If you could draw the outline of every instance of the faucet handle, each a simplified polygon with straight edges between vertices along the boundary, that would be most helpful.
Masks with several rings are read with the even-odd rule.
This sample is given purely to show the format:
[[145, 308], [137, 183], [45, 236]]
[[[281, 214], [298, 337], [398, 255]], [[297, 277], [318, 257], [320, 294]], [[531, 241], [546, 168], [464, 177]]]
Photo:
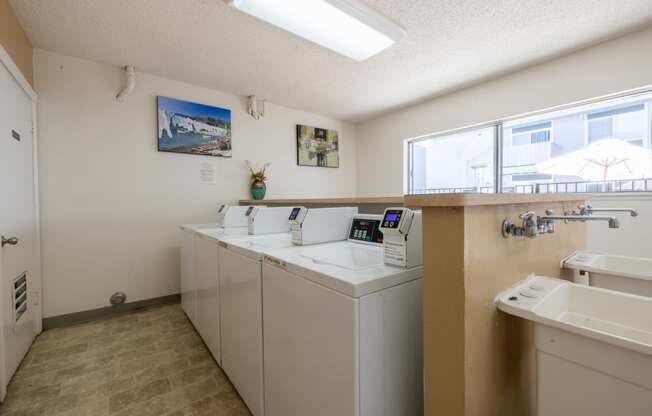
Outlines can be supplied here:
[[528, 220], [536, 216], [536, 213], [532, 211], [528, 211], [519, 215], [519, 218], [523, 220]]
[[546, 209], [545, 212], [546, 215], [549, 216], [554, 215], [554, 211], [550, 209]]

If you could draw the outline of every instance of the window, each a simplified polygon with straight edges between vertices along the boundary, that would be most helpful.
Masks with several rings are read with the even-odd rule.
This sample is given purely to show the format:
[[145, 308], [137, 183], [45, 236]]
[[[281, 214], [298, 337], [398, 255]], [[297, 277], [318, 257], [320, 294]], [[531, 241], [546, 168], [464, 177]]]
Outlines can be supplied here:
[[613, 136], [613, 118], [607, 116], [607, 118], [588, 120], [588, 139], [589, 143], [599, 140], [609, 138]]
[[412, 163], [411, 193], [421, 194], [427, 193], [466, 192], [494, 192], [494, 151], [496, 127], [490, 126], [485, 128], [468, 130], [445, 135], [423, 138], [410, 144], [411, 159]]
[[[603, 192], [621, 192], [652, 191], [652, 91], [618, 98], [571, 106], [548, 112], [542, 112], [526, 117], [516, 117], [497, 122], [486, 128], [461, 130], [453, 133], [412, 140], [408, 141], [408, 193], [473, 192]], [[498, 160], [503, 162], [496, 166]]]
[[550, 142], [551, 138], [551, 132], [552, 122], [547, 122], [526, 126], [516, 127], [512, 128], [512, 145], [518, 146], [521, 145], [528, 145], [537, 143]]
[[617, 138], [639, 146], [643, 146], [646, 133], [646, 122], [647, 116], [645, 103], [635, 105], [604, 110], [587, 114], [588, 136], [588, 143], [592, 143], [598, 140], [609, 138]]

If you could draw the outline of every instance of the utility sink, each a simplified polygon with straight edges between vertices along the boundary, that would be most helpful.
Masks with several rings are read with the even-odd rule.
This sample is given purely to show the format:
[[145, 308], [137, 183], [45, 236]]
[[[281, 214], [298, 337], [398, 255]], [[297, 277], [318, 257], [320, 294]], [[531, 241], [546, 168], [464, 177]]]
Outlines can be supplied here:
[[537, 365], [537, 398], [538, 416], [559, 415], [652, 415], [652, 298], [572, 283], [566, 280], [532, 275], [516, 286], [500, 294], [496, 299], [498, 308], [504, 312], [534, 322]]
[[575, 282], [585, 282], [589, 285], [603, 288], [652, 297], [652, 258], [646, 258], [585, 252], [577, 251], [562, 261], [562, 267], [573, 271]]

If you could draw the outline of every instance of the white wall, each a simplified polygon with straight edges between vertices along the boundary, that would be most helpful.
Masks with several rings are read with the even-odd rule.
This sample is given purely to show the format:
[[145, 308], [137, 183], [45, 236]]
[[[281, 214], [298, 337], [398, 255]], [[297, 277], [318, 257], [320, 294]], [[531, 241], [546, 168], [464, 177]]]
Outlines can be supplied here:
[[595, 252], [644, 257], [652, 257], [652, 194], [609, 195], [599, 195], [591, 202], [593, 206], [603, 208], [629, 208], [636, 209], [640, 215], [633, 218], [625, 214], [616, 215], [620, 221], [620, 229], [614, 230], [607, 227], [606, 223], [596, 223], [588, 225], [587, 249]]
[[[113, 99], [123, 82], [123, 71], [115, 67], [38, 50], [35, 54], [35, 80], [39, 98], [39, 147], [41, 194], [44, 316], [48, 317], [106, 306], [110, 295], [119, 290], [126, 292], [130, 301], [179, 293], [179, 257], [176, 229], [180, 223], [213, 222], [218, 203], [248, 197], [248, 179], [244, 161], [271, 162], [268, 197], [352, 196], [356, 194], [356, 147], [354, 126], [331, 118], [267, 104], [265, 117], [258, 122], [246, 115], [244, 99], [239, 97], [138, 72], [135, 92], [122, 104]], [[161, 95], [229, 108], [232, 112], [233, 134], [233, 159], [157, 152], [156, 95]], [[336, 129], [340, 134], [340, 169], [296, 166], [295, 127], [296, 123]], [[215, 163], [219, 177], [217, 185], [199, 185], [199, 167], [206, 162]]]
[[403, 143], [405, 139], [507, 117], [652, 84], [652, 28], [589, 48], [561, 58], [491, 81], [366, 121], [358, 125], [358, 195], [363, 196], [398, 195], [403, 194]]

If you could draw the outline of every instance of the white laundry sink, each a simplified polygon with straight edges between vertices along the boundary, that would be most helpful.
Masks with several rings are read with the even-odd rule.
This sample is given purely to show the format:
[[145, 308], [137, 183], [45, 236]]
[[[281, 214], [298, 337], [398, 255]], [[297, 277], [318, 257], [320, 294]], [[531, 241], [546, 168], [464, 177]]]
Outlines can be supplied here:
[[570, 414], [575, 416], [602, 415], [652, 415], [652, 298], [576, 284], [560, 279], [536, 276], [530, 276], [525, 281], [497, 296], [497, 305], [500, 310], [533, 322], [535, 327], [535, 344], [537, 355], [537, 398], [538, 416]]
[[576, 252], [562, 261], [562, 267], [574, 271], [574, 281], [598, 287], [646, 296], [652, 296], [652, 258], [647, 258], [613, 255], [584, 252]]

